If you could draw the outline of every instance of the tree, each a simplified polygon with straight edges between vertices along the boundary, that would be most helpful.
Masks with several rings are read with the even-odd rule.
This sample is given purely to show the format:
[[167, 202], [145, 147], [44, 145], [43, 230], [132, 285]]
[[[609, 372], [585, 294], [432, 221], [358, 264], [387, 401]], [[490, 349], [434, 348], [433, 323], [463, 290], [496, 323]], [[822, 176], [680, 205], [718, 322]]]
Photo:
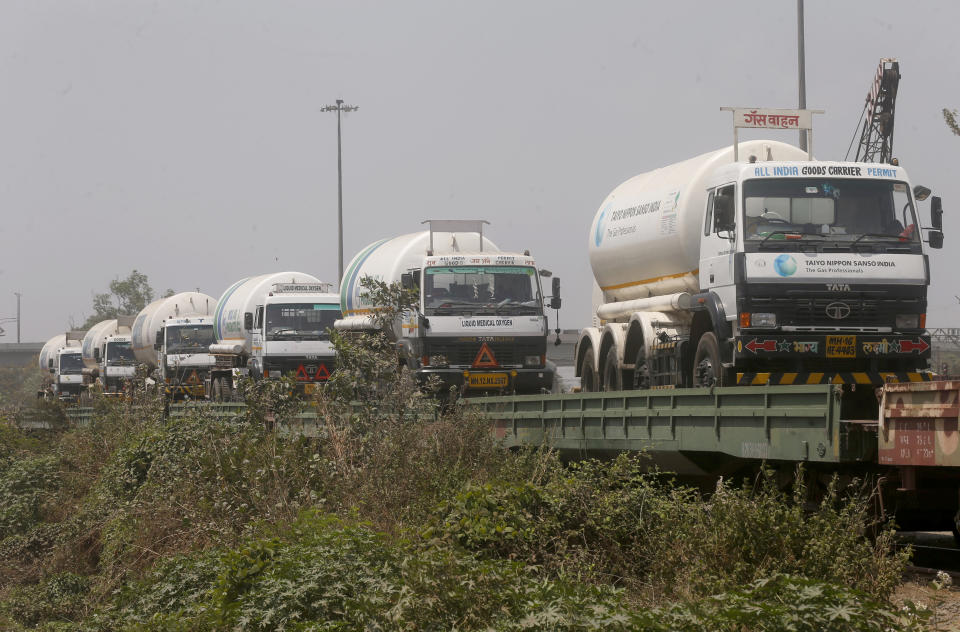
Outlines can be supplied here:
[[[124, 279], [115, 278], [109, 285], [109, 292], [95, 294], [93, 298], [93, 308], [94, 312], [80, 328], [87, 329], [98, 322], [115, 318], [120, 315], [135, 315], [153, 300], [155, 293], [149, 284], [147, 275], [135, 269]], [[168, 290], [168, 295], [172, 294], [172, 290]]]
[[960, 136], [960, 123], [958, 123], [958, 118], [960, 118], [960, 113], [956, 110], [950, 110], [945, 107], [942, 111], [946, 123], [954, 135]]

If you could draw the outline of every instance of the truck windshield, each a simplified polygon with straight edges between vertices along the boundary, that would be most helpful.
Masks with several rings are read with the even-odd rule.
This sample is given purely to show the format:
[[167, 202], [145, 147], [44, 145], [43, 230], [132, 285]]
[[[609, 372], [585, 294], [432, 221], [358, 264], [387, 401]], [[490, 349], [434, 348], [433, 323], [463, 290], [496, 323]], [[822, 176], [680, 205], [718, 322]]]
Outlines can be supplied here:
[[81, 353], [77, 352], [78, 353], [65, 353], [60, 355], [60, 374], [80, 374], [84, 367]]
[[120, 365], [128, 365], [136, 363], [132, 347], [131, 342], [112, 342], [107, 344], [106, 355], [106, 359], [109, 364]]
[[267, 304], [265, 330], [267, 340], [329, 340], [327, 329], [333, 327], [335, 321], [342, 317], [339, 304], [320, 303]]
[[423, 285], [424, 314], [429, 315], [460, 314], [533, 314], [538, 315], [542, 313], [542, 302], [536, 270], [530, 266], [457, 266], [453, 267], [429, 267], [425, 269]]
[[857, 240], [919, 243], [920, 234], [907, 184], [888, 180], [812, 178], [785, 178], [781, 179], [757, 179], [744, 181], [744, 236], [747, 241], [816, 240], [839, 242]]
[[210, 345], [214, 343], [213, 325], [178, 325], [166, 327], [166, 354], [207, 353]]

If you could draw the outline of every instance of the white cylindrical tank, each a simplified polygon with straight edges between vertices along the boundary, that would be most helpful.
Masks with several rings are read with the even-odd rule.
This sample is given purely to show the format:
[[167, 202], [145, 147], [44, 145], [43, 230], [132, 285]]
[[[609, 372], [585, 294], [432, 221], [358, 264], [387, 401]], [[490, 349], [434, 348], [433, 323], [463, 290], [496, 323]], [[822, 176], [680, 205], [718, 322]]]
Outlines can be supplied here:
[[249, 277], [239, 280], [228, 288], [216, 303], [214, 314], [214, 334], [218, 344], [243, 345], [243, 353], [251, 354], [252, 332], [244, 330], [244, 313], [253, 313], [258, 305], [262, 305], [266, 296], [273, 290], [275, 284], [318, 284], [322, 283], [317, 277], [301, 272], [287, 271]]
[[161, 330], [166, 319], [177, 317], [211, 315], [216, 303], [214, 297], [198, 292], [184, 292], [165, 298], [159, 299], [149, 304], [137, 314], [132, 327], [132, 345], [136, 359], [150, 368], [156, 368], [158, 364], [156, 351], [154, 347], [157, 332]]
[[94, 349], [100, 348], [108, 336], [115, 334], [117, 329], [117, 319], [111, 319], [102, 321], [92, 326], [86, 333], [81, 343], [83, 364], [90, 369], [96, 368], [99, 364], [94, 355]]
[[[340, 285], [341, 310], [344, 317], [363, 312], [370, 308], [359, 297], [364, 291], [360, 284], [361, 279], [368, 276], [390, 283], [400, 281], [402, 274], [413, 268], [419, 268], [430, 246], [430, 231], [422, 231], [377, 241], [364, 248], [350, 261]], [[481, 247], [479, 234], [470, 232], [456, 233], [435, 231], [433, 235], [433, 254], [437, 255], [458, 253], [499, 252], [499, 248], [485, 236]]]
[[57, 350], [66, 346], [66, 338], [65, 334], [60, 334], [48, 340], [42, 347], [39, 357], [39, 367], [43, 370], [48, 370], [49, 366], [49, 360], [56, 357]]
[[[733, 163], [733, 147], [729, 146], [691, 159], [635, 176], [617, 187], [602, 203], [591, 224], [589, 240], [589, 257], [595, 280], [602, 290], [604, 302], [623, 301], [682, 292], [698, 292], [699, 247], [705, 218], [707, 180], [718, 166]], [[739, 157], [744, 162], [754, 155], [758, 161], [807, 160], [807, 152], [778, 141], [754, 140], [739, 143]]]

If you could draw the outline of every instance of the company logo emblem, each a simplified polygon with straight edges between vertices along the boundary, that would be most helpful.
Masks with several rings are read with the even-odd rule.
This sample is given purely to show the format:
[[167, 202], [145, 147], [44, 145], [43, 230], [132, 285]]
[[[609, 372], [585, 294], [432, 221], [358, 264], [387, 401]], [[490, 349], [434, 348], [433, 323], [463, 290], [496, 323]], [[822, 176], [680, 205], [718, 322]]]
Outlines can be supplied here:
[[849, 284], [841, 283], [827, 283], [825, 288], [829, 291], [843, 291], [848, 292], [852, 290]]
[[594, 240], [597, 247], [599, 247], [603, 238], [603, 227], [606, 213], [610, 206], [609, 203], [601, 212], [599, 217], [597, 221]]
[[785, 277], [795, 274], [798, 268], [797, 263], [793, 256], [786, 254], [782, 254], [774, 259], [774, 268], [778, 275]]
[[843, 302], [836, 301], [829, 304], [825, 307], [825, 312], [828, 317], [835, 320], [839, 320], [847, 318], [851, 313], [851, 309], [849, 305]]

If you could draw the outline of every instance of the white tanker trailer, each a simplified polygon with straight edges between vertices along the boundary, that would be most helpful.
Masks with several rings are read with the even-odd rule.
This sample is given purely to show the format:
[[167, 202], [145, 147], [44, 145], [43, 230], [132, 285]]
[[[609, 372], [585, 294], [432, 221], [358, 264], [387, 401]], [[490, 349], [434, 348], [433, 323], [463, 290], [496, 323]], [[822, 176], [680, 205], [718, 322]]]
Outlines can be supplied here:
[[338, 294], [331, 292], [331, 283], [321, 282], [317, 277], [300, 272], [287, 271], [244, 278], [231, 285], [217, 301], [214, 316], [215, 343], [209, 346], [217, 364], [210, 374], [208, 390], [214, 400], [235, 399], [237, 379], [248, 375], [256, 379], [275, 379], [291, 374], [304, 392], [311, 392], [317, 384], [325, 382], [335, 368], [335, 353], [327, 332], [340, 315]]
[[924, 242], [937, 249], [942, 243], [940, 198], [932, 200], [933, 233], [923, 241], [915, 203], [931, 193], [922, 186], [912, 190], [905, 170], [896, 165], [812, 161], [799, 149], [781, 142], [760, 140], [739, 143], [740, 162], [735, 162], [732, 146], [630, 178], [606, 197], [595, 215], [589, 231], [589, 256], [596, 283], [594, 325], [581, 332], [576, 351], [576, 370], [585, 391], [635, 388], [743, 384], [843, 383], [878, 384], [892, 380], [925, 379], [930, 346], [924, 328], [929, 276]]
[[131, 328], [134, 322], [135, 316], [119, 316], [118, 318], [102, 321], [89, 329], [85, 335], [81, 345], [83, 362], [85, 366], [84, 375], [96, 378], [105, 394], [116, 394], [122, 392], [124, 383], [135, 376], [135, 359], [132, 348]]
[[[379, 307], [371, 303], [360, 281], [366, 276], [416, 289], [420, 297], [414, 308], [386, 326], [386, 332], [397, 344], [401, 361], [414, 371], [421, 382], [437, 375], [445, 384], [476, 390], [539, 392], [552, 387], [555, 370], [546, 360], [546, 338], [548, 328], [536, 262], [528, 254], [503, 253], [481, 232], [485, 221], [459, 220], [428, 220], [431, 230], [379, 240], [366, 247], [352, 259], [341, 282], [340, 299], [344, 317], [336, 323], [337, 330], [361, 332], [377, 328], [372, 312]], [[555, 296], [550, 305], [559, 309], [559, 297]], [[559, 290], [559, 281], [554, 279], [555, 295]]]
[[184, 292], [152, 302], [137, 314], [132, 327], [133, 352], [137, 360], [156, 372], [167, 396], [174, 398], [190, 397], [201, 398], [205, 395], [204, 383], [214, 362], [213, 356], [209, 354], [209, 345], [213, 343], [213, 320], [211, 316], [215, 303], [214, 297], [198, 292]]

